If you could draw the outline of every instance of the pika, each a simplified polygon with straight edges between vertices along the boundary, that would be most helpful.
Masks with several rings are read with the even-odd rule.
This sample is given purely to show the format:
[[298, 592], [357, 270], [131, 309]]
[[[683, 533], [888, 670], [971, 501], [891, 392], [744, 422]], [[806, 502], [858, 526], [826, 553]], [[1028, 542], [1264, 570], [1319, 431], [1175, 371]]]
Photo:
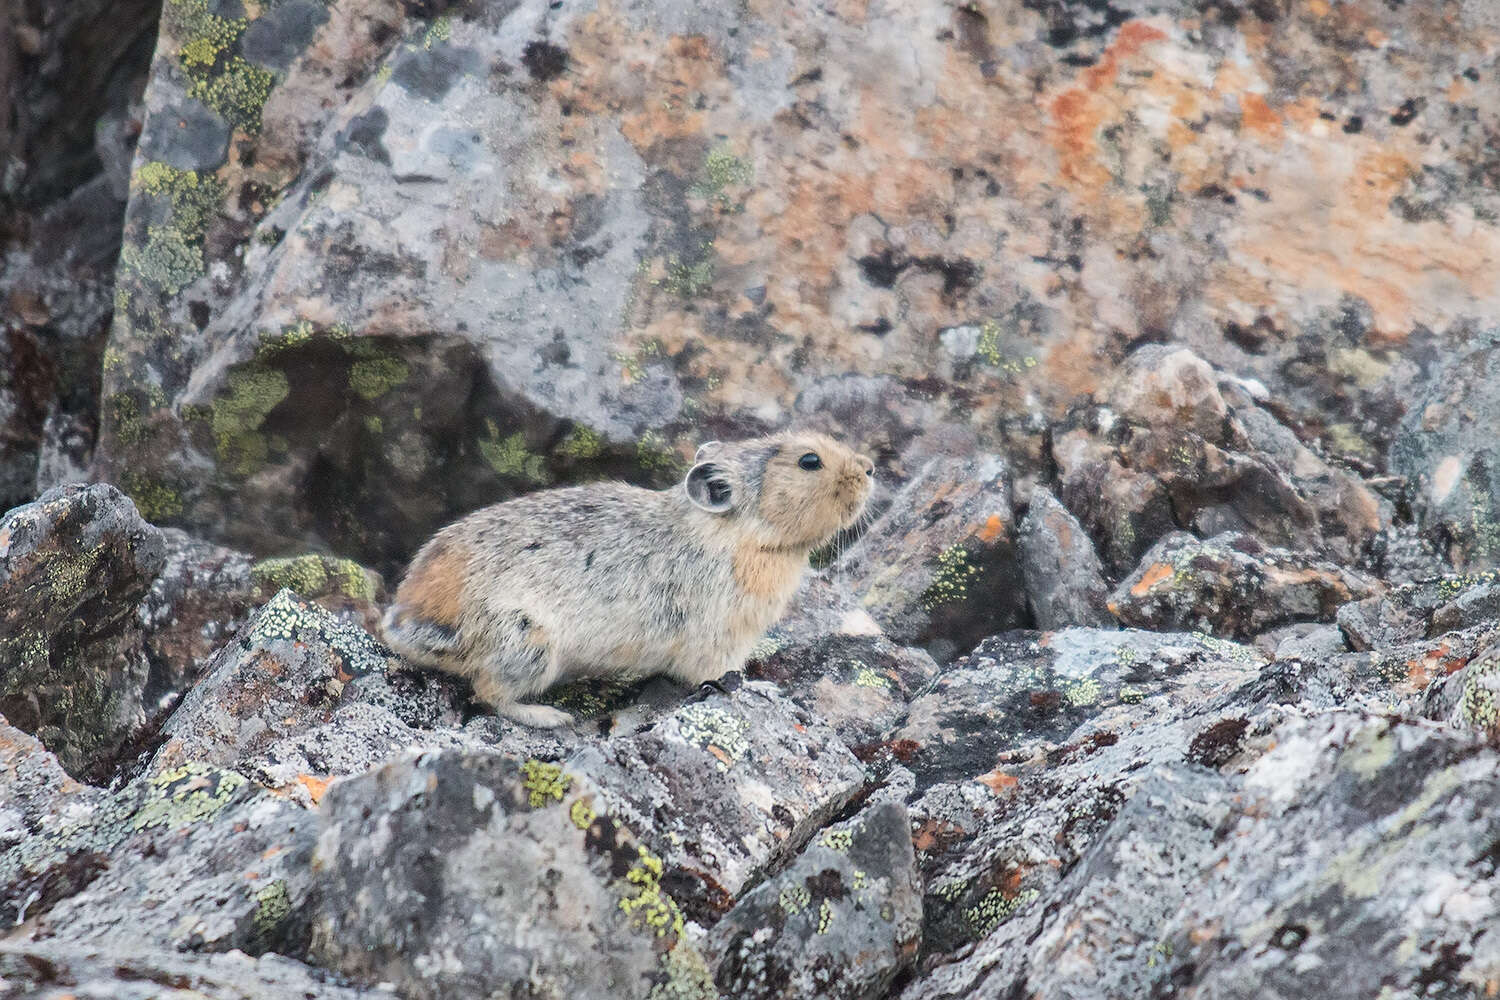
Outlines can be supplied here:
[[755, 641], [782, 616], [807, 570], [810, 551], [858, 521], [871, 491], [873, 463], [827, 435], [787, 432], [738, 443], [704, 443], [681, 484], [659, 492], [613, 482], [542, 491], [478, 510], [438, 532], [416, 554], [381, 624], [387, 644], [411, 662], [471, 678], [476, 696], [504, 717], [535, 727], [566, 725], [572, 716], [556, 708], [521, 701], [561, 681], [604, 675], [634, 678], [661, 673], [695, 686], [741, 667]]

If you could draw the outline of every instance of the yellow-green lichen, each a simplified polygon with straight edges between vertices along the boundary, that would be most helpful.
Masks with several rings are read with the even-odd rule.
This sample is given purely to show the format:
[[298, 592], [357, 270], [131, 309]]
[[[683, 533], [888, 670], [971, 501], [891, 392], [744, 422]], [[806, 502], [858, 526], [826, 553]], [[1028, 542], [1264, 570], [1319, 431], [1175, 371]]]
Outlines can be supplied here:
[[945, 882], [934, 888], [933, 894], [947, 903], [953, 903], [963, 896], [970, 884], [968, 880], [960, 879]]
[[789, 915], [795, 915], [807, 909], [811, 904], [811, 892], [805, 885], [791, 885], [782, 889], [778, 895], [778, 903], [783, 911]]
[[448, 41], [451, 37], [452, 26], [451, 17], [444, 15], [439, 17], [432, 23], [424, 34], [422, 44], [423, 50], [429, 50], [436, 44]]
[[136, 831], [159, 827], [177, 828], [196, 824], [221, 812], [249, 782], [236, 773], [198, 762], [191, 762], [162, 772], [148, 781], [150, 793], [130, 819], [130, 828]]
[[148, 521], [155, 523], [176, 517], [182, 513], [183, 508], [182, 497], [177, 491], [141, 472], [129, 471], [122, 475], [120, 484], [122, 491], [131, 498], [142, 517]]
[[639, 683], [609, 678], [588, 678], [551, 688], [540, 700], [544, 703], [565, 710], [578, 719], [591, 719], [612, 714], [625, 705], [633, 701], [639, 690]]
[[577, 799], [570, 808], [569, 813], [571, 822], [580, 829], [586, 830], [596, 820], [596, 812], [589, 803], [582, 799]]
[[313, 338], [317, 332], [313, 322], [304, 319], [296, 323], [285, 326], [279, 331], [274, 332], [268, 331], [261, 333], [259, 345], [256, 352], [258, 358], [263, 360], [273, 356], [287, 349], [303, 343]]
[[1459, 702], [1459, 716], [1466, 725], [1482, 731], [1500, 731], [1500, 699], [1496, 699], [1500, 691], [1500, 656], [1495, 649], [1490, 649], [1470, 663], [1465, 669], [1462, 691]]
[[544, 762], [533, 758], [521, 763], [522, 786], [528, 794], [528, 802], [531, 807], [538, 808], [552, 801], [561, 802], [573, 779], [563, 771], [560, 765]]
[[213, 403], [211, 422], [219, 460], [234, 475], [247, 476], [259, 469], [269, 456], [269, 446], [260, 429], [265, 417], [288, 396], [290, 389], [285, 374], [277, 370], [254, 367], [237, 369], [227, 379], [227, 393]]
[[501, 439], [497, 425], [490, 419], [485, 421], [486, 436], [479, 439], [477, 445], [482, 458], [499, 475], [534, 483], [544, 483], [547, 477], [545, 465], [541, 456], [527, 450], [525, 436], [520, 431]]
[[603, 451], [603, 439], [599, 434], [586, 426], [579, 425], [574, 427], [557, 449], [561, 454], [575, 460], [585, 461], [597, 458]]
[[[655, 283], [670, 293], [685, 299], [697, 298], [711, 287], [715, 274], [715, 266], [712, 256], [706, 256], [696, 262], [688, 263], [680, 260], [676, 255], [671, 255], [665, 263], [666, 275]], [[706, 249], [712, 248], [712, 244], [708, 244]]]
[[635, 382], [644, 377], [646, 364], [662, 355], [663, 349], [660, 341], [653, 339], [644, 343], [632, 352], [619, 352], [614, 355], [615, 360], [621, 364], [623, 372], [629, 381]]
[[705, 962], [697, 950], [684, 940], [679, 940], [673, 948], [660, 958], [660, 966], [664, 980], [654, 985], [647, 996], [647, 1000], [720, 1000], [720, 996]]
[[749, 162], [735, 155], [727, 144], [721, 144], [710, 151], [705, 158], [702, 180], [691, 189], [693, 194], [713, 200], [723, 209], [733, 211], [742, 206], [728, 195], [726, 188], [748, 185], [753, 179], [754, 171]]
[[998, 888], [990, 891], [973, 906], [964, 911], [964, 920], [975, 937], [983, 937], [1025, 905], [1038, 897], [1038, 890], [1027, 889], [1011, 897]]
[[852, 680], [856, 686], [890, 690], [891, 683], [888, 677], [874, 670], [862, 662], [855, 662]]
[[122, 247], [120, 259], [122, 266], [168, 294], [175, 294], [202, 275], [205, 269], [201, 245], [193, 243], [178, 229], [165, 226], [148, 226], [145, 243], [141, 245], [128, 243]]
[[1040, 363], [1038, 358], [1032, 355], [1026, 355], [1019, 357], [1009, 357], [1002, 351], [1000, 341], [1003, 327], [994, 319], [987, 319], [980, 326], [976, 350], [977, 355], [990, 367], [999, 369], [1003, 374], [1013, 377], [1035, 367]]
[[971, 563], [969, 554], [963, 544], [955, 544], [943, 550], [938, 556], [932, 580], [923, 595], [923, 604], [930, 611], [942, 606], [967, 598], [969, 584], [980, 574], [980, 568]]
[[292, 905], [287, 883], [284, 879], [278, 879], [255, 893], [256, 907], [252, 917], [255, 936], [263, 941], [273, 938], [291, 913]]
[[631, 888], [619, 904], [621, 910], [635, 922], [641, 923], [659, 938], [669, 933], [680, 939], [684, 925], [684, 918], [675, 901], [661, 888], [661, 878], [664, 870], [663, 861], [642, 845], [638, 845], [637, 859], [628, 871], [625, 877]]
[[833, 921], [834, 915], [834, 911], [831, 903], [827, 898], [820, 903], [818, 924], [816, 929], [816, 933], [820, 934], [826, 934]]
[[1082, 678], [1066, 686], [1063, 693], [1066, 700], [1072, 707], [1085, 707], [1093, 705], [1099, 701], [1101, 694], [1101, 686], [1095, 678]]
[[712, 752], [716, 749], [722, 752], [714, 754], [719, 771], [727, 771], [732, 762], [738, 762], [748, 750], [749, 720], [714, 706], [695, 704], [682, 709], [678, 715], [679, 730], [685, 740]]
[[668, 446], [668, 442], [663, 435], [656, 431], [645, 431], [637, 442], [637, 462], [643, 469], [659, 472], [675, 472], [684, 466], [680, 456]]
[[315, 597], [330, 593], [338, 593], [360, 600], [373, 601], [376, 595], [374, 586], [364, 568], [352, 560], [316, 554], [306, 554], [301, 556], [265, 559], [253, 564], [250, 571], [253, 582], [263, 590], [290, 589], [306, 597]]
[[846, 853], [853, 844], [853, 834], [847, 829], [831, 829], [825, 830], [819, 841], [823, 846], [840, 853]]
[[1137, 688], [1127, 685], [1120, 687], [1118, 695], [1119, 701], [1123, 704], [1131, 705], [1141, 703], [1144, 699], [1144, 692]]
[[209, 0], [168, 0], [162, 16], [169, 34], [178, 44], [176, 55], [187, 81], [187, 94], [212, 108], [232, 124], [252, 134], [259, 131], [261, 121], [261, 110], [275, 82], [275, 74], [246, 60], [232, 50], [250, 22], [244, 18], [223, 18], [211, 12]]
[[364, 400], [375, 400], [406, 381], [410, 376], [410, 367], [400, 358], [386, 356], [360, 359], [352, 364], [349, 376], [350, 388]]

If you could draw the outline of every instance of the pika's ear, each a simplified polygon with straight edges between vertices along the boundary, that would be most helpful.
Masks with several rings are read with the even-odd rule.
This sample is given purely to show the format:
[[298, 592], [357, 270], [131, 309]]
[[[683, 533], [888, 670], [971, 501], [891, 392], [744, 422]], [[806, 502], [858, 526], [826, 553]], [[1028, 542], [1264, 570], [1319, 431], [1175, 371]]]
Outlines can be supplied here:
[[720, 442], [716, 440], [702, 443], [697, 449], [695, 454], [694, 463], [704, 462], [706, 455], [720, 446]]
[[726, 469], [717, 463], [701, 462], [692, 467], [686, 476], [685, 488], [690, 501], [699, 508], [714, 514], [725, 513], [732, 508], [735, 500], [733, 483]]

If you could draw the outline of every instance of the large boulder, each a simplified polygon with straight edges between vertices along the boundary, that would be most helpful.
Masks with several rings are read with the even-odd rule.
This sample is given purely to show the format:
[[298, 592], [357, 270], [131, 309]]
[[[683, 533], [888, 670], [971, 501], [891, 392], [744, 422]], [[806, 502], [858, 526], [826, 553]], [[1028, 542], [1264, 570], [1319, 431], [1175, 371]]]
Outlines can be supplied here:
[[[100, 468], [163, 518], [259, 550], [313, 538], [388, 571], [440, 522], [485, 500], [602, 473], [666, 482], [701, 436], [733, 436], [798, 421], [842, 428], [901, 482], [935, 454], [1000, 453], [1024, 480], [1064, 467], [1063, 499], [1092, 531], [1108, 523], [1105, 563], [1122, 573], [1162, 534], [1148, 509], [1085, 511], [1074, 494], [1114, 483], [1107, 455], [1096, 474], [1077, 470], [1065, 441], [1077, 414], [1107, 397], [1133, 347], [1170, 340], [1252, 385], [1293, 440], [1377, 473], [1413, 390], [1444, 352], [1500, 312], [1500, 297], [1471, 265], [1492, 255], [1497, 230], [1482, 82], [1490, 14], [1484, 4], [1460, 4], [1449, 23], [1372, 1], [1327, 7], [1132, 1], [1103, 11], [1085, 4], [824, 6], [786, 20], [753, 7], [672, 3], [600, 8], [525, 2], [229, 5], [173, 0], [165, 8], [127, 216], [105, 383]], [[1273, 543], [1358, 548], [1379, 521], [1318, 452], [1225, 446], [1197, 419], [1125, 450], [1166, 470], [1185, 449], [1214, 474], [1195, 497], [1180, 476], [1162, 489], [1206, 512], [1207, 533], [1283, 519]], [[1126, 402], [1136, 415], [1155, 407], [1150, 386]], [[1257, 493], [1282, 512], [1251, 509]]]

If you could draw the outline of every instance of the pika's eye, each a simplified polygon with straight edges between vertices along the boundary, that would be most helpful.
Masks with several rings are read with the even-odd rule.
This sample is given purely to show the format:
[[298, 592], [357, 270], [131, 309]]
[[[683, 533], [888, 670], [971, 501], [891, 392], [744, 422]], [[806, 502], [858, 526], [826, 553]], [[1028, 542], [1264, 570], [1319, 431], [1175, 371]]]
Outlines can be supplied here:
[[807, 453], [799, 458], [798, 463], [799, 467], [808, 471], [815, 471], [821, 468], [823, 463], [819, 455], [815, 453]]

